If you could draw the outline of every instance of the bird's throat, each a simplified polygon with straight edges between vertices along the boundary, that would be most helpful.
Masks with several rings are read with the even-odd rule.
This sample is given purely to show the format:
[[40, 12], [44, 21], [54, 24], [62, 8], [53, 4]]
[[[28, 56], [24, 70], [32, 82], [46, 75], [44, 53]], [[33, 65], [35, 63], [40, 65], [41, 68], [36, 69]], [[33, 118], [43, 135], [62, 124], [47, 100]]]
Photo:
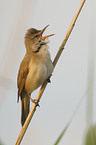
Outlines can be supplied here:
[[47, 41], [40, 41], [34, 46], [36, 47], [36, 51], [33, 52], [37, 53], [41, 50], [40, 49], [44, 48], [44, 46], [48, 48], [47, 44], [48, 42], [48, 38]]

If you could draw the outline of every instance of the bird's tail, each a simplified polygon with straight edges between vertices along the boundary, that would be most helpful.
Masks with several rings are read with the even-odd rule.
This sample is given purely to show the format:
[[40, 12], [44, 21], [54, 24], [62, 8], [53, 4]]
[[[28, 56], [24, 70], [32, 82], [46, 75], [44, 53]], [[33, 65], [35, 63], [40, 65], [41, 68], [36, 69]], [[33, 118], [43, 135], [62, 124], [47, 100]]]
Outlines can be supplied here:
[[[23, 123], [24, 124], [27, 117], [29, 113], [30, 109], [30, 100], [29, 96], [24, 93], [23, 96], [22, 98], [21, 96], [21, 123], [23, 127]], [[25, 96], [24, 97], [24, 95], [25, 95]]]

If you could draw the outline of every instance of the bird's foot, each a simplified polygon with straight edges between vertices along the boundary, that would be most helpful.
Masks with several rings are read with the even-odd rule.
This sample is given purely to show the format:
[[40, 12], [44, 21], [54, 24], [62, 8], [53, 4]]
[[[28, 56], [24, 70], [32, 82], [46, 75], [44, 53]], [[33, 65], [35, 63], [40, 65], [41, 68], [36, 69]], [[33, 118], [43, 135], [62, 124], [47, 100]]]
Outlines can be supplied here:
[[40, 107], [39, 102], [39, 100], [35, 99], [33, 101], [34, 104], [35, 102], [36, 106]]
[[39, 102], [38, 104], [39, 100], [35, 99], [32, 99], [30, 96], [30, 101], [31, 99], [32, 103], [35, 103], [37, 107], [38, 105], [40, 108]]
[[47, 80], [48, 83], [51, 83], [51, 81], [49, 77]]
[[32, 99], [30, 95], [28, 93], [29, 99], [30, 97], [31, 102], [37, 104], [35, 105], [40, 107], [39, 102], [38, 104], [39, 100], [35, 99]]
[[51, 74], [47, 80], [48, 83], [51, 83], [50, 77], [53, 75]]

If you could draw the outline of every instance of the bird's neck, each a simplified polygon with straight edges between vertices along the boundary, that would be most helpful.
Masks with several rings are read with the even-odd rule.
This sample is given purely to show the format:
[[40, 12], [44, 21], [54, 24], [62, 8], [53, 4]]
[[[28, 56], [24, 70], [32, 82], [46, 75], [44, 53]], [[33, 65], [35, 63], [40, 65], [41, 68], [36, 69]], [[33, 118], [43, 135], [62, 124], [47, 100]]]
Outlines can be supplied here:
[[48, 46], [47, 43], [49, 42], [48, 39], [43, 40], [45, 41], [42, 40], [38, 41], [33, 44], [32, 41], [29, 41], [29, 44], [28, 41], [25, 41], [25, 45], [27, 53], [38, 53], [36, 54], [41, 53], [47, 50], [48, 50]]

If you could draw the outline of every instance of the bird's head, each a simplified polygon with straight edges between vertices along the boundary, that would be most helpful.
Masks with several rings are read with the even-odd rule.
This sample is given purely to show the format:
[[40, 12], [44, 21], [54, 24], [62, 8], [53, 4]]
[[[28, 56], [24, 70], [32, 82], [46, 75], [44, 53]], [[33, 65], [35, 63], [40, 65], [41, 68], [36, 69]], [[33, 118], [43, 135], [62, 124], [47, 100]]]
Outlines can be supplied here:
[[29, 51], [38, 52], [39, 50], [42, 46], [42, 45], [46, 45], [48, 42], [48, 37], [50, 37], [54, 35], [54, 34], [49, 35], [45, 36], [42, 36], [44, 32], [49, 25], [47, 25], [47, 26], [42, 29], [43, 30], [38, 30], [34, 28], [30, 28], [27, 32], [25, 36], [25, 42], [26, 50]]

